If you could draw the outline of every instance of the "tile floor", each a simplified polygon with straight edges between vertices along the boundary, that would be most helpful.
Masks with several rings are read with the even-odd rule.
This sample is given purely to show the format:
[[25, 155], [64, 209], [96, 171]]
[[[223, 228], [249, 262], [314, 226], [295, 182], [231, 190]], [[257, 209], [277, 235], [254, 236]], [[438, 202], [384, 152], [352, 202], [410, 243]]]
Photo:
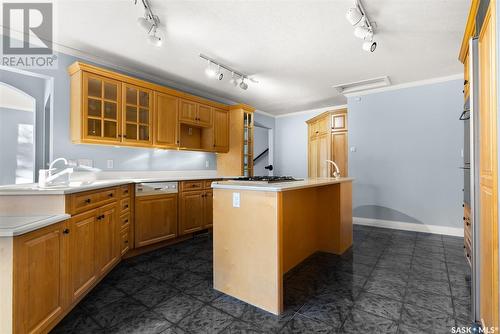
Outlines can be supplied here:
[[470, 273], [463, 256], [463, 239], [429, 234], [354, 226], [354, 246], [341, 257], [318, 252], [285, 276], [285, 312], [279, 318], [212, 289], [212, 249], [210, 235], [203, 235], [179, 244], [123, 261], [54, 329], [53, 333], [270, 333], [450, 333], [451, 326], [469, 326], [470, 290], [468, 278]]

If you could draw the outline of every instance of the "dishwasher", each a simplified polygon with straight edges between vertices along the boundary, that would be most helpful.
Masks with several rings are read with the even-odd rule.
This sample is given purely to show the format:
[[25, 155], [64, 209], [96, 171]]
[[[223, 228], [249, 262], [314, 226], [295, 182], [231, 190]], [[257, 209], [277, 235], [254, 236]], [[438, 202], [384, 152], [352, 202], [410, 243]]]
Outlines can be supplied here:
[[178, 226], [177, 222], [178, 212], [178, 182], [146, 182], [136, 184], [135, 189], [135, 247], [141, 247], [176, 238], [178, 234]]

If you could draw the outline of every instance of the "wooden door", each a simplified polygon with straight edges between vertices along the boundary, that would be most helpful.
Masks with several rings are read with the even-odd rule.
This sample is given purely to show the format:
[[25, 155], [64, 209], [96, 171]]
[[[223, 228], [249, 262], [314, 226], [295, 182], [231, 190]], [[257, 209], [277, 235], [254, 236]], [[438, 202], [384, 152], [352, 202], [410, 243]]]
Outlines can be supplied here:
[[479, 70], [480, 90], [479, 94], [480, 148], [479, 174], [480, 180], [480, 241], [479, 245], [480, 273], [480, 312], [481, 320], [486, 328], [499, 326], [498, 254], [498, 205], [497, 132], [496, 52], [496, 42], [495, 1], [491, 1], [484, 20], [479, 36]]
[[204, 191], [194, 191], [190, 192], [185, 192], [181, 193], [180, 202], [180, 211], [179, 230], [179, 234], [181, 235], [201, 230], [203, 227], [204, 205], [204, 196], [203, 198]]
[[152, 125], [153, 95], [151, 90], [128, 84], [124, 84], [123, 95], [123, 116], [124, 120], [123, 125], [123, 141], [132, 144], [145, 145], [152, 144]]
[[325, 161], [328, 159], [331, 159], [330, 152], [330, 147], [331, 141], [330, 134], [329, 133], [325, 134], [317, 136], [317, 171], [318, 169], [317, 176], [320, 177], [330, 177], [331, 165]]
[[211, 126], [212, 124], [212, 107], [211, 107], [207, 105], [200, 104], [198, 105], [197, 118], [197, 122], [200, 126], [207, 127]]
[[214, 150], [220, 153], [224, 153], [229, 151], [229, 112], [225, 110], [218, 109], [214, 109], [214, 125], [213, 123], [214, 131]]
[[19, 236], [14, 238], [13, 309], [13, 323], [14, 333], [32, 333], [47, 332], [52, 327], [52, 323], [64, 312], [67, 302], [65, 295], [65, 287], [67, 271], [67, 262], [64, 255], [67, 244], [65, 229], [67, 227], [65, 223], [59, 223], [42, 229]]
[[166, 195], [150, 196], [136, 198], [135, 215], [135, 243], [136, 247], [140, 247], [159, 242], [165, 240], [175, 238], [177, 235], [178, 224], [177, 223], [177, 194], [170, 194]]
[[83, 139], [97, 140], [105, 142], [121, 142], [120, 134], [121, 130], [121, 117], [120, 113], [121, 107], [121, 82], [85, 72], [83, 74]]
[[180, 103], [179, 112], [179, 121], [194, 124], [196, 124], [197, 116], [197, 103], [187, 100], [185, 100], [181, 99], [179, 103]]
[[177, 147], [179, 142], [178, 139], [178, 126], [177, 122], [178, 114], [178, 98], [174, 96], [169, 95], [158, 92], [155, 92], [154, 123], [155, 132], [154, 133], [154, 145], [164, 147]]
[[92, 211], [72, 217], [69, 223], [69, 248], [68, 252], [69, 266], [69, 296], [70, 302], [74, 302], [86, 293], [97, 280], [96, 249], [96, 220], [97, 210]]
[[101, 275], [106, 273], [120, 260], [120, 244], [118, 239], [119, 235], [119, 230], [117, 224], [118, 221], [117, 216], [117, 205], [114, 203], [102, 207], [98, 210], [98, 214], [96, 222], [96, 228], [95, 230], [96, 236], [95, 240], [96, 246], [97, 275]]
[[318, 139], [316, 138], [311, 138], [313, 139], [309, 139], [308, 150], [308, 173], [309, 177], [314, 178], [318, 176]]
[[203, 209], [204, 213], [204, 228], [208, 228], [213, 226], [213, 192], [214, 191], [210, 190], [205, 192], [204, 197], [204, 205]]
[[[333, 132], [331, 136], [332, 140], [331, 145], [332, 155], [331, 157], [333, 161], [335, 161], [339, 168], [341, 176], [346, 177], [348, 174], [348, 132]], [[333, 171], [333, 165], [329, 168]]]

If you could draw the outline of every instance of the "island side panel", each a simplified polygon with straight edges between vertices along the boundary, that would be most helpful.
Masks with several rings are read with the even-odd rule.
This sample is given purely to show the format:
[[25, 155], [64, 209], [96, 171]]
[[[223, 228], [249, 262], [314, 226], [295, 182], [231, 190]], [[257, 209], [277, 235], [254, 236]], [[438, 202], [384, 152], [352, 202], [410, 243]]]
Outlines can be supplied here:
[[352, 236], [353, 232], [352, 223], [352, 182], [344, 182], [338, 184], [322, 187], [318, 187], [318, 201], [317, 220], [319, 224], [319, 250], [340, 255], [352, 246]]
[[[280, 257], [281, 241], [280, 220], [278, 216], [278, 200], [279, 194], [275, 192], [245, 191], [229, 189], [214, 189], [213, 196], [213, 204], [214, 284], [215, 289], [275, 314], [279, 314], [282, 310], [283, 300], [282, 274]], [[240, 208], [233, 207], [233, 193], [240, 193]]]
[[0, 333], [13, 333], [13, 313], [12, 309], [13, 303], [13, 250], [13, 237], [0, 237]]
[[307, 188], [282, 192], [282, 204], [280, 207], [280, 215], [283, 221], [283, 272], [286, 273], [298, 264], [314, 253], [319, 250], [320, 246], [318, 242], [319, 234], [318, 212], [319, 208], [318, 187]]

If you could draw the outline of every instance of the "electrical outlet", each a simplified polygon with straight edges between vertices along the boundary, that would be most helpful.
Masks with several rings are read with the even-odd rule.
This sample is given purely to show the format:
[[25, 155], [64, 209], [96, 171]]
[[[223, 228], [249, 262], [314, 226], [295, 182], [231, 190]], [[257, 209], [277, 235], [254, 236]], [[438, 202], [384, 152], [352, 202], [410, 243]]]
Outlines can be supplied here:
[[209, 168], [210, 166], [210, 162], [211, 161], [207, 160], [205, 162], [205, 168]]
[[78, 164], [77, 160], [73, 159], [68, 159], [68, 165], [71, 167], [77, 167], [78, 165]]
[[234, 192], [233, 195], [233, 207], [238, 208], [240, 207], [240, 193], [236, 192]]
[[92, 169], [93, 165], [93, 160], [89, 159], [78, 159], [78, 161], [77, 161], [79, 166], [91, 167]]
[[188, 135], [192, 135], [193, 130], [190, 126], [188, 130]]
[[114, 160], [107, 160], [107, 168], [109, 169], [113, 169], [114, 167]]

